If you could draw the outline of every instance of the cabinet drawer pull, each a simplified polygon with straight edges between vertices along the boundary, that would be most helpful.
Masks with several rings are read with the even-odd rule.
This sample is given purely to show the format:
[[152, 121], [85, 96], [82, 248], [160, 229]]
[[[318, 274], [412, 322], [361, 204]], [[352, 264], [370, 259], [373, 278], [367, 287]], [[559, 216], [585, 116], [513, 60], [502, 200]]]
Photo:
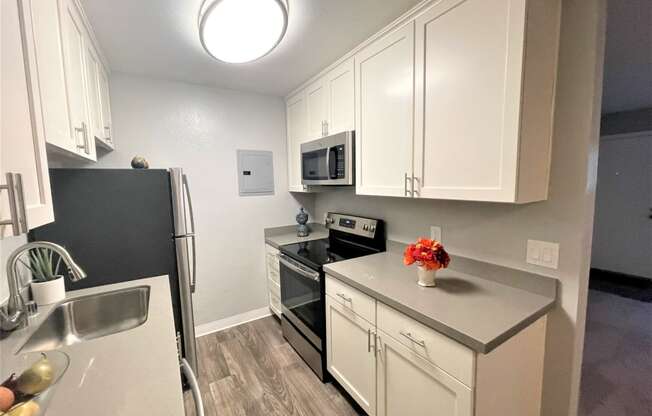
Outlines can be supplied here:
[[346, 302], [352, 302], [352, 298], [348, 297], [341, 293], [339, 293], [335, 294]]
[[409, 332], [400, 331], [400, 334], [404, 337], [406, 338], [413, 343], [414, 343], [424, 348], [426, 348], [425, 341], [416, 339], [413, 335]]

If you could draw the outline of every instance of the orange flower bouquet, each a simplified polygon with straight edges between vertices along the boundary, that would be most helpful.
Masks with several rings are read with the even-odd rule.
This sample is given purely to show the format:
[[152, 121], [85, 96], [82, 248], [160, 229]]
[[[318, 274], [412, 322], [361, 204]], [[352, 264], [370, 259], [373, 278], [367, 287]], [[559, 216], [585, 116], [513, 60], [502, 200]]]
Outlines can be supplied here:
[[435, 278], [436, 272], [440, 269], [448, 267], [450, 262], [450, 258], [443, 246], [439, 241], [424, 238], [420, 238], [415, 244], [409, 244], [405, 250], [403, 261], [405, 265], [411, 265], [416, 263], [418, 266], [418, 284], [422, 286], [435, 286]]

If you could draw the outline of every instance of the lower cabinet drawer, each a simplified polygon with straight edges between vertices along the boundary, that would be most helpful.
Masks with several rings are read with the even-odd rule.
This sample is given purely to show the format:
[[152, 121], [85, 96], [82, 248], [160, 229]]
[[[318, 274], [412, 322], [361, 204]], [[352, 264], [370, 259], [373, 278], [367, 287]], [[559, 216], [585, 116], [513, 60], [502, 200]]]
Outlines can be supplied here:
[[326, 294], [330, 295], [335, 300], [342, 305], [350, 309], [358, 315], [372, 323], [376, 321], [376, 300], [373, 298], [350, 286], [332, 277], [327, 275], [325, 287]]
[[268, 283], [268, 288], [269, 292], [275, 295], [280, 299], [281, 294], [280, 293], [280, 287], [279, 283], [269, 278]]
[[279, 317], [280, 319], [281, 315], [281, 304], [280, 297], [275, 294], [271, 292], [270, 291], [268, 295], [269, 299], [269, 306], [273, 313]]
[[475, 353], [468, 348], [386, 305], [378, 302], [377, 307], [377, 327], [408, 348], [450, 374], [467, 386], [474, 387], [474, 367]]
[[269, 280], [274, 281], [276, 285], [280, 285], [280, 273], [278, 270], [270, 269], [272, 268], [268, 269], [268, 276]]

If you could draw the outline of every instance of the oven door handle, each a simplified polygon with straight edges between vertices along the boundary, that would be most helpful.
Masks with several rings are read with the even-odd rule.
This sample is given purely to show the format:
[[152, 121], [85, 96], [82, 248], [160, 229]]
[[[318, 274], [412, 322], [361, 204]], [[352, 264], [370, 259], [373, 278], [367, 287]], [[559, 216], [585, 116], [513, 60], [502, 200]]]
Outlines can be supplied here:
[[280, 262], [291, 270], [302, 276], [310, 279], [316, 281], [320, 281], [320, 275], [318, 272], [309, 270], [297, 264], [286, 256], [282, 254], [278, 256]]

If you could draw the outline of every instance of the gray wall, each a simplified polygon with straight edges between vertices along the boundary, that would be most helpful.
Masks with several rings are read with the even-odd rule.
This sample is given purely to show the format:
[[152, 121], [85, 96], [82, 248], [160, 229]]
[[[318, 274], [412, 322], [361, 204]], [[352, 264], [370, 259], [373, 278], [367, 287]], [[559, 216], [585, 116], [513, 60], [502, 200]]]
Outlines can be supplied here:
[[[111, 168], [129, 168], [133, 155], [145, 156], [153, 168], [182, 167], [189, 177], [196, 218], [198, 253], [198, 286], [194, 297], [195, 323], [200, 325], [267, 306], [263, 235], [263, 227], [292, 224], [300, 204], [312, 212], [314, 198], [297, 196], [298, 200], [287, 192], [285, 133], [285, 103], [279, 98], [175, 82], [161, 81], [118, 73], [111, 76], [111, 90], [113, 127], [116, 150], [99, 158], [98, 164], [86, 167]], [[239, 197], [236, 170], [236, 149], [263, 150], [273, 151], [276, 195], [272, 196]]]
[[[421, 236], [429, 236], [431, 224], [443, 226], [442, 238], [445, 245], [452, 253], [555, 277], [561, 282], [558, 307], [549, 315], [545, 371], [543, 414], [547, 416], [576, 415], [582, 353], [597, 160], [604, 26], [604, 3], [564, 1], [562, 16], [562, 31], [551, 177], [550, 198], [545, 202], [522, 205], [480, 203], [355, 196], [353, 190], [339, 190], [317, 194], [315, 214], [320, 219], [327, 211], [338, 211], [382, 218], [387, 221], [389, 238], [406, 242]], [[558, 271], [525, 264], [527, 238], [560, 242], [560, 261]]]

